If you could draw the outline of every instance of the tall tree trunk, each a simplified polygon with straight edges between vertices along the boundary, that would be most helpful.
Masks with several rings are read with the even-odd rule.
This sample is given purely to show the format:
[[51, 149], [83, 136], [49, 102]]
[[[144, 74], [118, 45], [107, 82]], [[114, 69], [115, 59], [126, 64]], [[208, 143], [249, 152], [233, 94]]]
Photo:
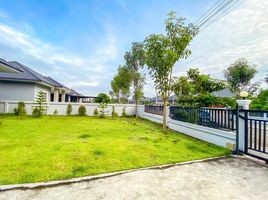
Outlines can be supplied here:
[[167, 121], [166, 117], [167, 113], [167, 102], [168, 98], [163, 98], [163, 104], [164, 102], [163, 109], [163, 126], [162, 129], [164, 133], [166, 130], [166, 125]]

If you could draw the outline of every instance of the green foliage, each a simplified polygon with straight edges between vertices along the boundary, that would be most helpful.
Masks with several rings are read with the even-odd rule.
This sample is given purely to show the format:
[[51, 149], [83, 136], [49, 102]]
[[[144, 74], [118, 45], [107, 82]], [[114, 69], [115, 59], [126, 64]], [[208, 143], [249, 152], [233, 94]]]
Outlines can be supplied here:
[[218, 105], [218, 101], [219, 101], [218, 97], [214, 96], [213, 92], [219, 91], [224, 89], [228, 86], [227, 85], [224, 81], [211, 78], [210, 76], [205, 74], [201, 74], [198, 68], [192, 68], [187, 71], [187, 76], [182, 76], [178, 78], [174, 86], [174, 92], [178, 97], [178, 102], [180, 105], [191, 106], [201, 106], [201, 107], [205, 106]]
[[105, 104], [110, 103], [111, 99], [110, 100], [110, 96], [104, 93], [99, 93], [98, 95], [94, 100], [95, 103], [107, 103]]
[[99, 117], [101, 118], [105, 118], [109, 113], [108, 114], [109, 111], [104, 110], [107, 108], [107, 104], [103, 102], [102, 101], [99, 105], [100, 110], [99, 113]]
[[33, 117], [41, 117], [45, 112], [47, 109], [46, 100], [45, 95], [47, 94], [41, 91], [39, 91], [35, 100], [35, 104], [37, 105], [33, 106], [33, 111], [32, 113]]
[[117, 74], [116, 74], [111, 82], [111, 86], [112, 90], [110, 93], [111, 93], [112, 98], [115, 98], [117, 103], [127, 103], [130, 92], [131, 80], [131, 75], [129, 69], [125, 66], [119, 66]]
[[53, 113], [54, 116], [57, 116], [58, 114], [58, 110], [56, 108]]
[[241, 58], [237, 60], [232, 64], [230, 66], [228, 69], [224, 71], [224, 74], [226, 79], [229, 83], [232, 91], [239, 95], [241, 91], [246, 91], [252, 94], [258, 89], [258, 84], [251, 84], [251, 80], [253, 79], [257, 72], [255, 65], [251, 65], [245, 58]]
[[15, 115], [21, 116], [25, 116], [27, 113], [26, 114], [25, 103], [23, 102], [18, 102], [18, 108], [14, 108], [14, 111]]
[[79, 109], [78, 110], [78, 115], [81, 116], [86, 116], [86, 107], [84, 105], [80, 105]]
[[136, 109], [136, 114], [137, 112], [138, 106], [137, 106], [139, 101], [140, 101], [144, 94], [143, 92], [143, 88], [145, 83], [145, 75], [143, 75], [138, 71], [144, 66], [145, 62], [145, 56], [144, 47], [143, 43], [135, 42], [133, 42], [132, 45], [131, 50], [127, 52], [126, 52], [124, 57], [126, 62], [126, 64], [130, 72], [133, 88], [134, 89], [133, 96], [134, 101], [135, 99]]
[[154, 82], [155, 87], [158, 92], [161, 96], [164, 102], [163, 121], [163, 129], [165, 132], [166, 126], [166, 110], [168, 98], [171, 94], [173, 90], [174, 84], [173, 75], [172, 77], [173, 68], [176, 62], [181, 59], [186, 59], [192, 52], [187, 48], [189, 44], [197, 33], [198, 29], [192, 24], [185, 25], [185, 18], [179, 17], [178, 19], [175, 12], [170, 12], [165, 22], [166, 30], [166, 35], [160, 34], [155, 34], [151, 35], [145, 39], [146, 61], [150, 74]]
[[66, 112], [67, 115], [71, 115], [72, 111], [72, 105], [70, 104], [68, 104]]
[[126, 107], [123, 107], [122, 110], [122, 117], [126, 118], [127, 116], [126, 111]]
[[95, 108], [93, 114], [94, 116], [98, 116], [99, 114], [98, 110], [99, 109]]
[[118, 117], [118, 113], [115, 111], [115, 106], [112, 106], [112, 114], [111, 112], [112, 118], [114, 118]]
[[264, 90], [262, 90], [257, 97], [257, 98], [252, 99], [252, 102], [250, 106], [252, 110], [253, 109], [268, 110], [268, 89]]

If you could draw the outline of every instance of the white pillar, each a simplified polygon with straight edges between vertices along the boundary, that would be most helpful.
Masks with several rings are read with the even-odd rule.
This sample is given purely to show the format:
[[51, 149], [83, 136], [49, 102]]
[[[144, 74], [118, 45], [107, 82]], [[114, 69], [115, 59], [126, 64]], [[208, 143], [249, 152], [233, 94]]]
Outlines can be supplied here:
[[65, 94], [66, 93], [62, 92], [62, 102], [65, 102]]
[[[239, 132], [238, 137], [239, 135], [239, 150], [244, 152], [245, 150], [245, 119], [244, 119], [240, 117], [239, 118], [239, 126], [238, 128]], [[243, 100], [238, 100], [236, 101], [238, 105], [240, 111], [242, 109], [245, 110], [249, 110], [249, 106], [251, 102], [251, 100], [247, 100], [245, 99]], [[239, 112], [239, 114], [245, 117], [245, 112]]]
[[58, 102], [59, 98], [59, 94], [58, 90], [55, 90], [54, 93], [54, 102]]
[[239, 107], [239, 109], [241, 109], [248, 110], [249, 108], [249, 106], [251, 102], [251, 100], [250, 100], [244, 99], [246, 100], [238, 100], [236, 101]]
[[68, 102], [72, 101], [71, 100], [71, 96], [69, 94], [68, 98]]

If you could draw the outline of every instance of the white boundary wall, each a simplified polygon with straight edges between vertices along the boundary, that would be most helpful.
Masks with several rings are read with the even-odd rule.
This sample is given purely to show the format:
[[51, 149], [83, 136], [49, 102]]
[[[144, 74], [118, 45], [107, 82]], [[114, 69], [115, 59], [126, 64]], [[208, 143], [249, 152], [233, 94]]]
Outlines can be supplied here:
[[[126, 110], [126, 114], [129, 115], [134, 115], [135, 113], [135, 105], [133, 104], [108, 104], [106, 109], [104, 110], [108, 111], [108, 114], [111, 115], [113, 106], [115, 107], [115, 111], [117, 112], [120, 117], [125, 106]], [[80, 105], [84, 105], [86, 107], [87, 115], [92, 116], [93, 116], [93, 113], [96, 108], [100, 111], [99, 104], [95, 103], [70, 103], [72, 106], [72, 115], [74, 115], [78, 114], [78, 109]], [[47, 110], [47, 114], [49, 115], [53, 115], [54, 111], [57, 110], [58, 111], [58, 115], [66, 115], [66, 113], [67, 107], [69, 103], [61, 103], [51, 102], [47, 104], [48, 109]], [[14, 113], [14, 108], [17, 108], [18, 105], [18, 101], [1, 101], [0, 99], [0, 113]], [[32, 112], [34, 104], [34, 102], [30, 102], [25, 101], [26, 112], [30, 115]]]
[[[174, 131], [182, 133], [214, 144], [225, 147], [232, 148], [232, 150], [236, 150], [234, 149], [236, 142], [236, 136], [235, 132], [216, 129], [189, 123], [170, 119], [167, 112], [167, 126]], [[162, 123], [162, 116], [148, 113], [144, 112], [144, 106], [139, 106], [138, 113], [139, 117], [158, 123]]]

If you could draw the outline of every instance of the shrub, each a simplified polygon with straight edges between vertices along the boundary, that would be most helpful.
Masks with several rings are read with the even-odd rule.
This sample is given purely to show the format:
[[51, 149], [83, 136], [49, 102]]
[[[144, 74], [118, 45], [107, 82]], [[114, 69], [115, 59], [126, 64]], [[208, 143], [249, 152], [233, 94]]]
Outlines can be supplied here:
[[66, 113], [67, 115], [71, 115], [72, 111], [72, 105], [70, 104], [68, 104]]
[[98, 116], [99, 114], [98, 110], [99, 109], [95, 108], [93, 114], [94, 116]]
[[127, 117], [126, 111], [126, 107], [125, 106], [122, 110], [122, 117]]
[[55, 109], [53, 115], [56, 115], [54, 116], [58, 115], [58, 113], [57, 109]]
[[40, 117], [41, 115], [40, 114], [40, 110], [36, 107], [35, 107], [32, 112], [32, 116], [35, 117]]
[[105, 103], [100, 103], [99, 108], [100, 106], [100, 110], [99, 114], [100, 112], [99, 117], [102, 118], [104, 118], [107, 114], [108, 116], [108, 111], [104, 110], [107, 108], [107, 104]]
[[119, 117], [118, 116], [118, 114], [115, 110], [115, 106], [113, 106], [112, 109], [112, 114], [111, 114], [113, 118]]
[[86, 116], [86, 107], [83, 105], [81, 105], [78, 110], [78, 115], [81, 116]]
[[18, 108], [14, 108], [14, 113], [19, 116], [25, 116], [26, 114], [25, 103], [23, 102], [19, 102], [18, 104]]

